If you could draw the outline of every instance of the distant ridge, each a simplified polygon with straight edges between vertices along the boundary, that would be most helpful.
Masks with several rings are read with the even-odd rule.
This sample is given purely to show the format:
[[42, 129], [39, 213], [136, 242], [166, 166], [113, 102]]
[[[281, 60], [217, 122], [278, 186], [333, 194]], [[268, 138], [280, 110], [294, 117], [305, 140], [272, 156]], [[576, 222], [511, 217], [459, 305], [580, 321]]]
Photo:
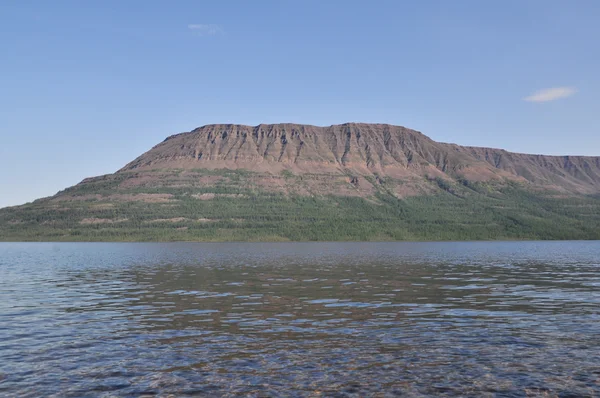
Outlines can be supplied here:
[[0, 209], [0, 240], [156, 241], [410, 240], [555, 239], [600, 239], [600, 157], [528, 155], [497, 149], [473, 147], [437, 142], [416, 130], [385, 124], [348, 123], [324, 127], [284, 123], [253, 126], [230, 124], [205, 125], [189, 132], [172, 135], [113, 174], [89, 178], [52, 196], [26, 205]]

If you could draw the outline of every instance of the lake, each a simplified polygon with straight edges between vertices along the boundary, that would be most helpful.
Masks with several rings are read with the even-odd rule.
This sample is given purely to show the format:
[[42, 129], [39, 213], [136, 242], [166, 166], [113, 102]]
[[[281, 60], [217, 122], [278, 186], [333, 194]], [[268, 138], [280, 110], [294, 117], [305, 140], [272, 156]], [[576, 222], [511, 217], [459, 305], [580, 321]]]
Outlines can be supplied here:
[[0, 397], [169, 396], [408, 396], [598, 396], [600, 392], [600, 242], [452, 242], [438, 243], [0, 243]]

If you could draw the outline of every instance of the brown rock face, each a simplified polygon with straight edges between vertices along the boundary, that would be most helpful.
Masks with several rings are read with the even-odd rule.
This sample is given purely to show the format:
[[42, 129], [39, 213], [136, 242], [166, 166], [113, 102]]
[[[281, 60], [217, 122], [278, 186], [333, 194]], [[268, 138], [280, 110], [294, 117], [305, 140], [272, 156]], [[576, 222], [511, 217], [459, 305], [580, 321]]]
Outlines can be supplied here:
[[279, 174], [286, 170], [296, 175], [311, 174], [349, 175], [351, 185], [360, 186], [360, 176], [370, 176], [378, 181], [387, 177], [410, 181], [436, 178], [475, 181], [504, 180], [525, 182], [543, 188], [566, 192], [600, 193], [600, 157], [530, 155], [513, 153], [498, 149], [468, 147], [436, 142], [419, 132], [402, 127], [383, 124], [348, 123], [326, 127], [292, 124], [280, 124], [252, 126], [225, 124], [203, 126], [187, 133], [173, 135], [124, 167], [119, 172], [140, 172], [159, 169], [243, 169], [263, 173]]

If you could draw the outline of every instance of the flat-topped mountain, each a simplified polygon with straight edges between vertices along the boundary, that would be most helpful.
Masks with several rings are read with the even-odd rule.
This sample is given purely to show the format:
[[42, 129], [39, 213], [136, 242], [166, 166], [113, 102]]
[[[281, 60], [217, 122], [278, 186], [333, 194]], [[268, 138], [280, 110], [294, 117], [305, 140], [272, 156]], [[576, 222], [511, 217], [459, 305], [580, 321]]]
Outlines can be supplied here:
[[203, 126], [190, 132], [172, 135], [113, 174], [90, 178], [53, 196], [26, 205], [0, 210], [0, 240], [329, 240], [516, 239], [600, 239], [600, 157], [527, 155], [489, 148], [469, 147], [437, 142], [414, 130], [385, 124], [346, 123], [327, 127], [292, 124], [275, 124], [252, 126], [225, 124]]
[[461, 178], [474, 181], [503, 180], [525, 181], [559, 190], [583, 192], [600, 192], [600, 157], [530, 155], [513, 153], [498, 149], [468, 147], [436, 142], [419, 132], [402, 127], [383, 124], [348, 123], [326, 127], [292, 124], [278, 124], [251, 126], [239, 125], [209, 125], [198, 128], [188, 133], [173, 135], [124, 167], [120, 172], [170, 168], [246, 169], [254, 171], [280, 173], [283, 169], [298, 174], [320, 173], [386, 176], [400, 179], [426, 176], [450, 179]]

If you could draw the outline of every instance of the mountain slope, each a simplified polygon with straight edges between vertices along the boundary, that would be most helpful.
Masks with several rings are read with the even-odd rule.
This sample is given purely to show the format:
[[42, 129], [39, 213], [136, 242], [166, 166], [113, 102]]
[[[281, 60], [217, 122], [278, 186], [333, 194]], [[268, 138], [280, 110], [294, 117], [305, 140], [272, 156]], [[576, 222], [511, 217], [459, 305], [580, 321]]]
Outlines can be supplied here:
[[362, 240], [531, 239], [600, 239], [600, 157], [552, 156], [517, 154], [498, 149], [468, 147], [436, 142], [417, 131], [392, 125], [348, 123], [326, 127], [290, 124], [249, 126], [237, 125], [210, 125], [170, 137], [113, 174], [88, 179], [53, 196], [26, 205], [0, 210], [0, 240]]

